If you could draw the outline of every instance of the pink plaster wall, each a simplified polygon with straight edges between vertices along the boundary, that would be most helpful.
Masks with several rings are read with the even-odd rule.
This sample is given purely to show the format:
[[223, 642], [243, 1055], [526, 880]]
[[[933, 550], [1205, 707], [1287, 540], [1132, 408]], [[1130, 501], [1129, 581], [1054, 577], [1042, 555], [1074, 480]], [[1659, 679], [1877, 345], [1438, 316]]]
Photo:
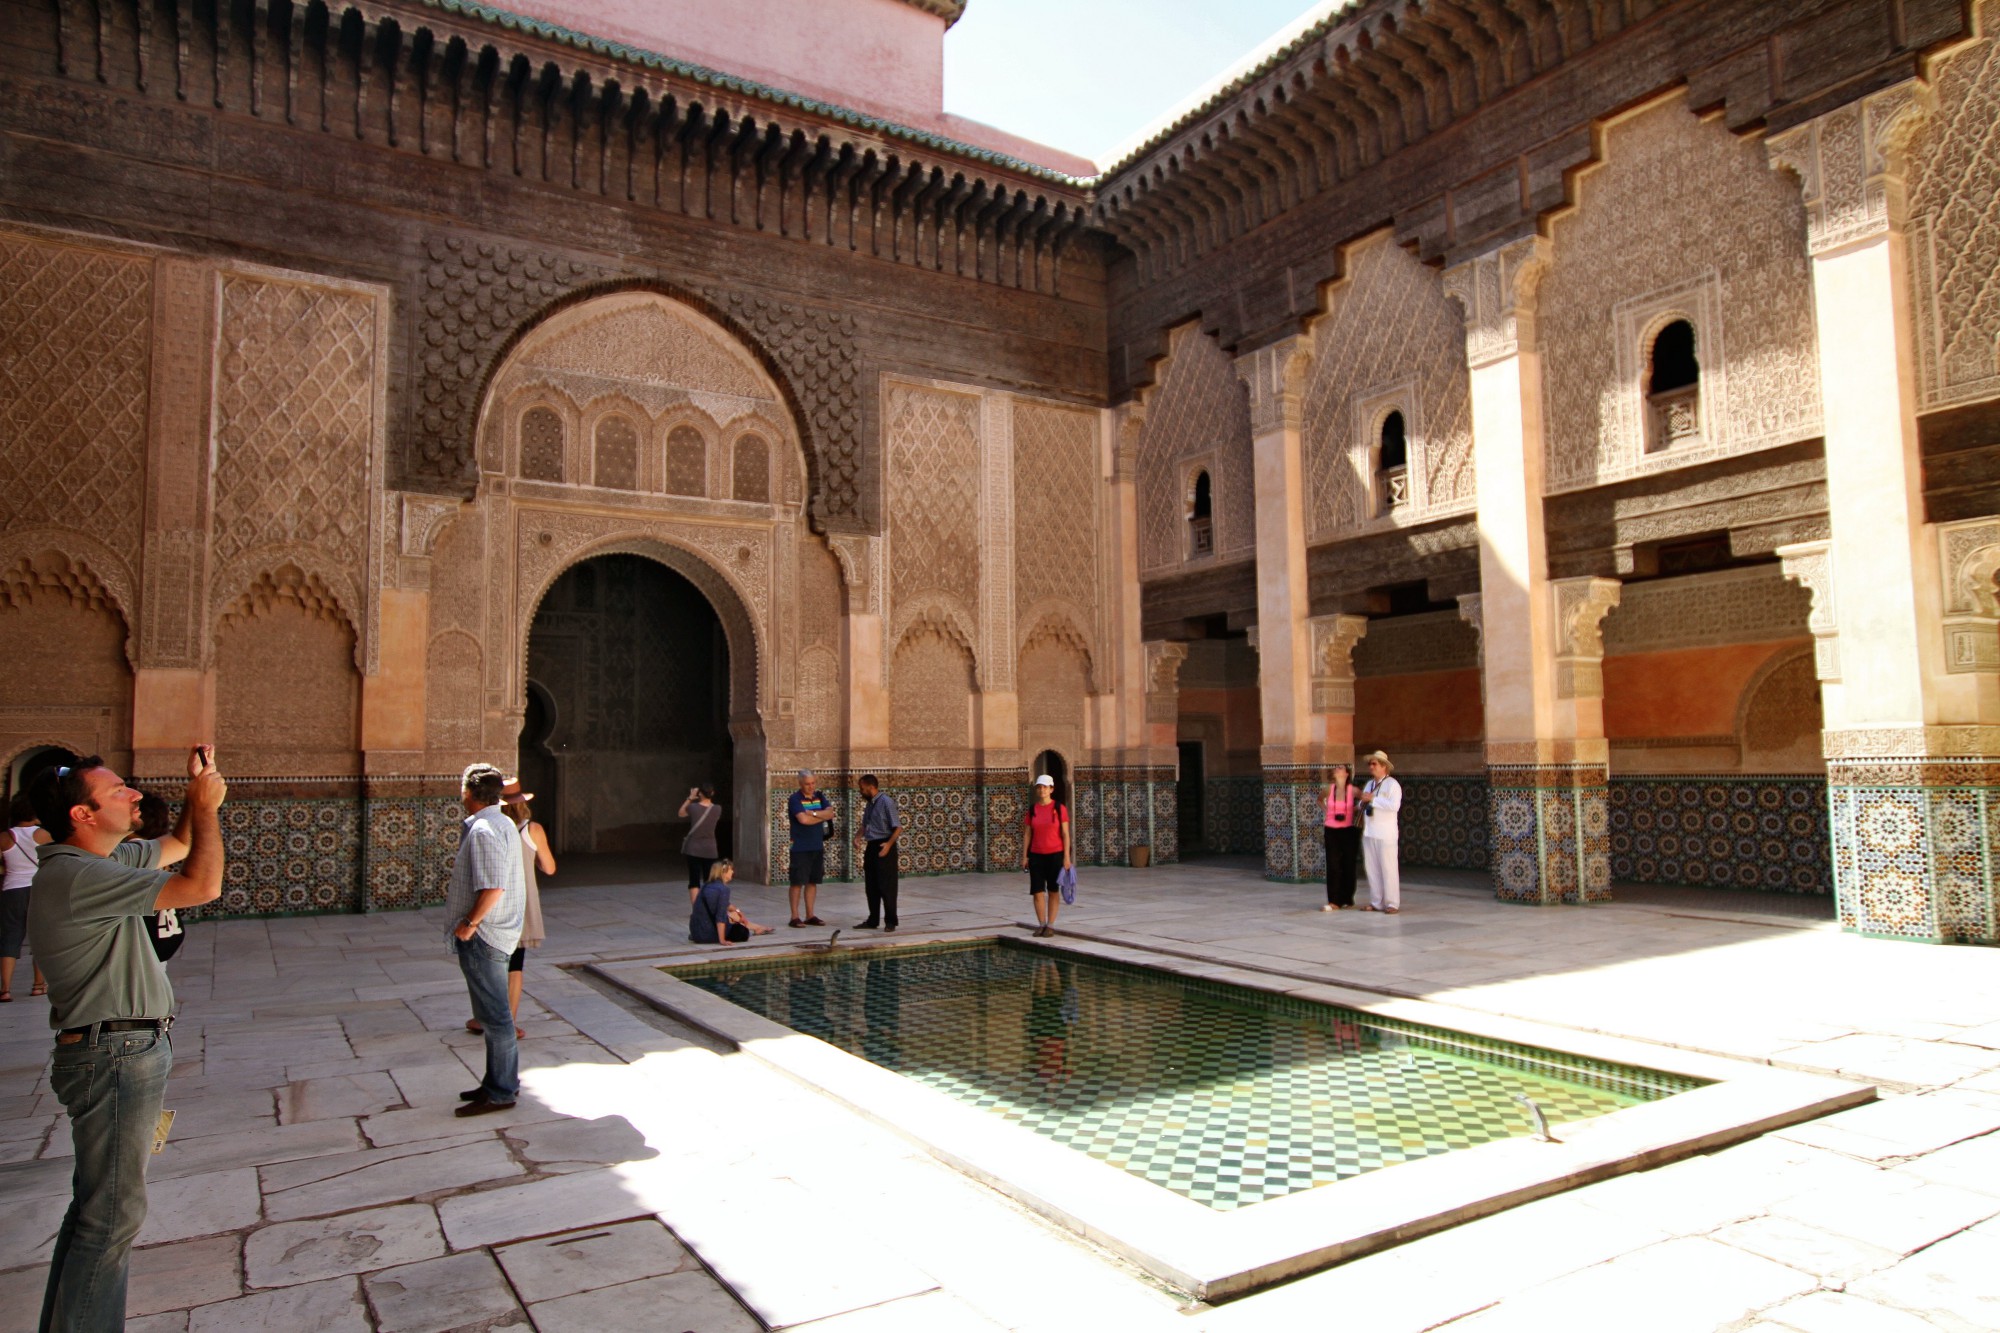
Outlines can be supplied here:
[[499, 0], [499, 7], [588, 34], [617, 41], [985, 147], [1074, 174], [1090, 174], [1095, 170], [1088, 161], [943, 112], [943, 19], [899, 0]]

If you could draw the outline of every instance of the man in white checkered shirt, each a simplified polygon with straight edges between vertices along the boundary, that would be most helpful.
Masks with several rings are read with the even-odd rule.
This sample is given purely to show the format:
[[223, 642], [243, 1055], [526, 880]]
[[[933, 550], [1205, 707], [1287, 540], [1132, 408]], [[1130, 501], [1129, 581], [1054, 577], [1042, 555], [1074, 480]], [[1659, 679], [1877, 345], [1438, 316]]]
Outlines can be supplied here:
[[507, 964], [520, 939], [525, 920], [526, 893], [520, 833], [500, 807], [504, 775], [490, 764], [473, 764], [464, 771], [462, 801], [467, 813], [448, 888], [449, 937], [467, 983], [472, 1011], [484, 1029], [487, 1063], [481, 1085], [460, 1094], [459, 1117], [472, 1117], [512, 1108], [520, 1090], [518, 1043], [507, 991]]

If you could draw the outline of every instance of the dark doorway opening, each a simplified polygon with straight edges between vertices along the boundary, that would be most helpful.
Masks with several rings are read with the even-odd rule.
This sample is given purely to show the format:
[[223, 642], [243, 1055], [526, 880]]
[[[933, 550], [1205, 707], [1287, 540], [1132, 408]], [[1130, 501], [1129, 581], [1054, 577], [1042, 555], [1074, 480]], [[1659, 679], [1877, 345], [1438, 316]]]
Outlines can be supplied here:
[[1205, 767], [1204, 744], [1199, 741], [1179, 741], [1178, 746], [1178, 774], [1176, 783], [1178, 844], [1183, 857], [1205, 851]]
[[1057, 802], [1066, 806], [1071, 805], [1070, 784], [1065, 760], [1059, 752], [1046, 749], [1038, 754], [1035, 761], [1035, 778], [1045, 775], [1052, 777], [1055, 783], [1054, 798]]
[[561, 851], [657, 854], [676, 858], [685, 823], [676, 814], [690, 787], [712, 783], [724, 805], [720, 845], [732, 846], [733, 746], [728, 726], [729, 666], [727, 640], [717, 613], [702, 593], [682, 575], [641, 556], [616, 553], [581, 562], [558, 579], [544, 599], [529, 630], [529, 687], [519, 763], [524, 780], [538, 784], [537, 812]]

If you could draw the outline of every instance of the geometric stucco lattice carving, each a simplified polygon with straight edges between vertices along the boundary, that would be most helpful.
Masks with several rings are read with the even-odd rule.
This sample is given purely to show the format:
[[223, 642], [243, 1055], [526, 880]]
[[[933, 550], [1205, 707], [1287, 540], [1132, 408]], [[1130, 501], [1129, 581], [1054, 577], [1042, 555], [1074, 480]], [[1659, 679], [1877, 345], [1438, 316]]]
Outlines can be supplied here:
[[734, 318], [783, 372], [796, 400], [800, 430], [806, 440], [813, 465], [811, 510], [815, 518], [851, 527], [860, 524], [870, 509], [862, 488], [861, 385], [858, 356], [859, 322], [855, 314], [841, 309], [748, 294], [737, 288], [713, 288], [707, 294], [710, 300]]
[[1774, 136], [1767, 143], [1768, 163], [1795, 175], [1806, 218], [1808, 246], [1813, 255], [1821, 255], [1903, 225], [1907, 219], [1905, 189], [1906, 147], [1930, 109], [1929, 88], [1912, 79], [1849, 103]]
[[[1306, 519], [1309, 537], [1331, 536], [1370, 522], [1376, 517], [1369, 504], [1376, 429], [1388, 410], [1401, 409], [1410, 423], [1410, 471], [1424, 481], [1394, 516], [1402, 520], [1468, 506], [1474, 494], [1463, 310], [1445, 294], [1438, 275], [1384, 232], [1346, 250], [1344, 278], [1328, 292], [1329, 313], [1311, 327], [1316, 349], [1303, 401], [1303, 444], [1307, 488]], [[1363, 399], [1385, 397], [1380, 410], [1363, 410]], [[1403, 384], [1402, 394], [1376, 394], [1377, 387]]]
[[896, 381], [884, 383], [884, 424], [887, 464], [889, 586], [891, 608], [885, 645], [889, 651], [918, 617], [937, 613], [953, 624], [968, 645], [982, 642], [976, 628], [981, 586], [981, 399], [974, 395]]
[[115, 549], [137, 554], [140, 548], [147, 432], [149, 344], [153, 297], [152, 260], [46, 241], [36, 236], [0, 230], [0, 532], [44, 524], [92, 533]]
[[230, 602], [256, 573], [288, 560], [324, 579], [355, 622], [361, 666], [372, 674], [378, 649], [359, 617], [375, 600], [367, 596], [380, 475], [379, 419], [382, 299], [376, 292], [309, 285], [232, 273], [222, 278], [214, 443], [215, 526], [211, 541], [216, 574], [212, 597], [217, 606]]
[[1214, 558], [1225, 560], [1251, 555], [1255, 546], [1252, 434], [1248, 390], [1232, 359], [1196, 324], [1176, 328], [1168, 338], [1168, 355], [1145, 399], [1138, 451], [1137, 476], [1141, 573], [1158, 574], [1178, 568], [1189, 555], [1185, 534], [1188, 460], [1202, 459], [1211, 476]]
[[1084, 657], [1095, 666], [1106, 656], [1094, 646], [1099, 629], [1098, 414], [1089, 411], [1015, 399], [1012, 465], [1015, 507], [1013, 538], [1020, 615], [1018, 637], [1023, 645], [1041, 626], [1058, 617], [1065, 619], [1089, 646]]
[[[1576, 206], [1552, 222], [1549, 266], [1539, 285], [1536, 330], [1545, 386], [1547, 489], [1553, 493], [1816, 437], [1822, 432], [1814, 303], [1798, 189], [1769, 169], [1763, 147], [1691, 112], [1677, 93], [1610, 125], [1603, 134], [1603, 160], [1579, 176]], [[1694, 322], [1702, 369], [1700, 444], [1646, 452], [1639, 406], [1650, 339], [1677, 316]], [[1718, 380], [1727, 336], [1728, 383]]]
[[1950, 674], [2000, 671], [2000, 598], [1996, 589], [1996, 574], [2000, 574], [2000, 519], [1990, 518], [1937, 525], [1944, 597], [1943, 624], [1946, 669]]
[[606, 268], [567, 257], [470, 237], [449, 235], [432, 237], [427, 246], [415, 351], [421, 388], [416, 394], [414, 436], [401, 463], [403, 474], [469, 488], [478, 480], [473, 436], [483, 378], [501, 348], [532, 315], [556, 299], [583, 286], [613, 276]]
[[1812, 596], [1812, 607], [1807, 624], [1815, 640], [1816, 670], [1821, 682], [1836, 682], [1840, 680], [1838, 629], [1835, 599], [1835, 574], [1831, 541], [1823, 540], [1781, 546], [1776, 550], [1785, 576], [1809, 590]]
[[1811, 594], [1786, 578], [1782, 571], [1768, 564], [1636, 583], [1624, 589], [1617, 613], [1604, 622], [1605, 651], [1614, 655], [1737, 644], [1764, 643], [1805, 637], [1811, 609]]
[[1981, 0], [1977, 28], [1982, 37], [1934, 65], [1929, 73], [1936, 100], [1932, 114], [1916, 127], [1909, 144], [1908, 201], [1915, 323], [1925, 406], [1974, 401], [2000, 395], [2000, 281], [2000, 208], [1996, 208], [1992, 183], [2000, 177], [2000, 0]]

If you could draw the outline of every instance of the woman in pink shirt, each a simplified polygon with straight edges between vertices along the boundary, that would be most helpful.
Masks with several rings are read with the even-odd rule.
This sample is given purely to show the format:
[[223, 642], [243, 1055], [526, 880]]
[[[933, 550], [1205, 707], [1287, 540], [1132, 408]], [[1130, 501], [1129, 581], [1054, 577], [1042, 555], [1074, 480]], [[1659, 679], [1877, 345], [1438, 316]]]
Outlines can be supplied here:
[[1324, 838], [1327, 881], [1327, 902], [1322, 911], [1350, 910], [1354, 905], [1361, 832], [1361, 809], [1356, 801], [1357, 789], [1352, 785], [1350, 765], [1340, 764], [1334, 766], [1325, 802], [1324, 819]]

